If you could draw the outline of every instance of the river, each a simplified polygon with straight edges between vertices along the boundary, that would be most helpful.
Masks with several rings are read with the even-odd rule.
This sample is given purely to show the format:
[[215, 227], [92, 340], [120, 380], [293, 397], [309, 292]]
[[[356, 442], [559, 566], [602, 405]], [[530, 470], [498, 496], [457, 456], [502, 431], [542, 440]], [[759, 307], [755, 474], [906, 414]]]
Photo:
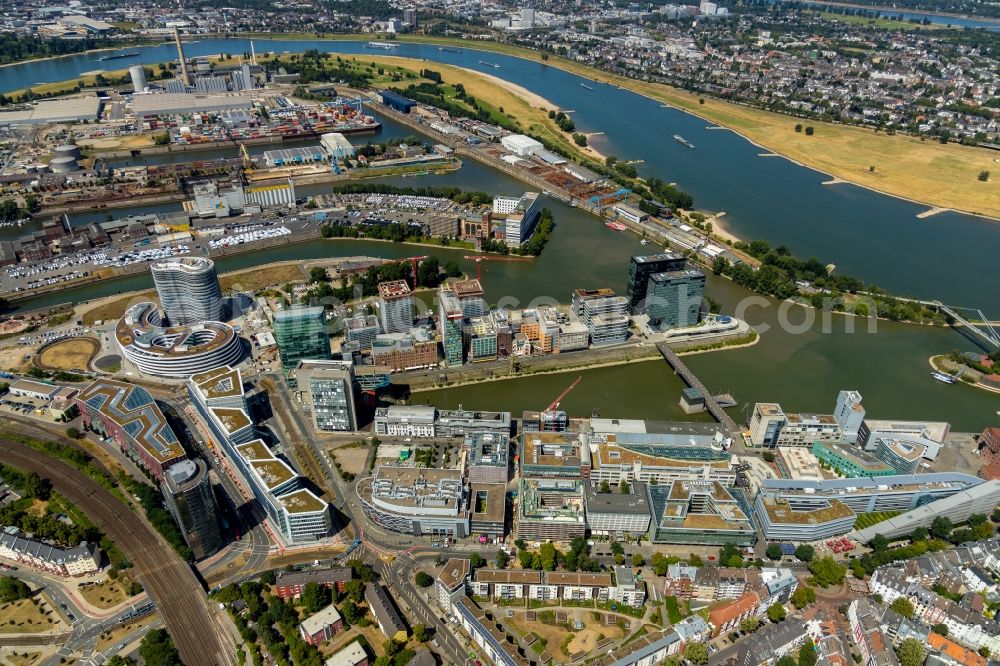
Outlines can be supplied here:
[[[493, 74], [532, 90], [572, 113], [580, 131], [605, 133], [594, 140], [599, 149], [626, 159], [640, 160], [639, 173], [675, 182], [693, 194], [698, 208], [727, 212], [726, 225], [741, 238], [760, 238], [789, 247], [797, 256], [817, 256], [843, 273], [855, 275], [895, 293], [940, 299], [948, 303], [996, 311], [1000, 305], [1000, 273], [968, 268], [991, 265], [996, 247], [1000, 247], [1000, 224], [972, 216], [948, 212], [920, 220], [915, 216], [927, 207], [845, 184], [824, 187], [825, 175], [783, 159], [759, 157], [760, 149], [731, 132], [708, 130], [703, 120], [615, 86], [591, 83], [591, 90], [579, 84], [587, 80], [537, 61], [466, 49], [444, 51], [429, 45], [402, 42], [392, 55], [439, 61]], [[66, 80], [88, 70], [163, 62], [177, 56], [173, 45], [128, 48], [140, 54], [137, 58], [100, 62], [97, 54], [84, 54], [3, 68], [2, 86], [6, 91], [43, 82]], [[319, 40], [254, 40], [257, 51], [300, 51], [311, 48], [346, 53], [373, 53], [364, 42]], [[189, 56], [250, 52], [249, 39], [214, 39], [185, 44], [185, 52]], [[676, 132], [698, 146], [693, 151], [671, 139]], [[501, 67], [481, 64], [482, 58]]]
[[797, 0], [804, 4], [835, 10], [846, 9], [850, 11], [856, 10], [888, 19], [897, 19], [905, 21], [926, 21], [931, 24], [949, 27], [956, 27], [974, 29], [985, 29], [991, 31], [1000, 31], [1000, 20], [986, 18], [982, 19], [962, 16], [954, 16], [935, 14], [931, 12], [899, 10], [885, 7], [875, 7], [847, 6], [809, 0]]
[[[583, 131], [606, 130], [601, 148], [625, 157], [646, 159], [640, 169], [680, 183], [705, 207], [729, 210], [728, 223], [736, 233], [786, 244], [798, 254], [815, 253], [846, 271], [898, 290], [997, 310], [1000, 274], [985, 269], [1000, 242], [1000, 226], [969, 216], [945, 214], [917, 221], [918, 206], [850, 186], [823, 187], [820, 174], [783, 160], [755, 158], [758, 149], [728, 132], [704, 130], [704, 122], [609, 85], [589, 94], [573, 76], [542, 64], [491, 54], [489, 60], [503, 65], [493, 73], [541, 92], [574, 113]], [[1000, 396], [961, 385], [945, 385], [930, 379], [927, 357], [956, 348], [973, 349], [963, 336], [951, 330], [878, 322], [878, 332], [845, 333], [846, 318], [835, 317], [827, 333], [820, 322], [795, 333], [777, 327], [779, 303], [753, 296], [730, 282], [710, 276], [708, 293], [731, 312], [748, 296], [765, 303], [744, 313], [751, 324], [771, 326], [755, 347], [687, 357], [691, 366], [714, 392], [733, 392], [741, 405], [732, 412], [739, 422], [754, 401], [782, 401], [788, 411], [830, 412], [839, 389], [859, 389], [870, 414], [878, 418], [949, 420], [957, 430], [976, 430], [995, 422]], [[633, 235], [613, 232], [591, 216], [548, 199], [558, 225], [542, 256], [533, 262], [485, 261], [479, 266], [490, 303], [521, 308], [541, 299], [567, 302], [572, 288], [607, 286], [624, 291], [629, 255], [649, 251]], [[661, 361], [577, 373], [585, 378], [563, 404], [574, 415], [587, 415], [596, 407], [604, 416], [678, 418], [679, 381]], [[439, 405], [518, 410], [544, 408], [577, 374], [558, 374], [419, 394]], [[423, 248], [365, 241], [329, 240], [298, 244], [218, 260], [220, 272], [283, 260], [358, 255], [395, 257], [429, 254], [458, 262], [472, 275], [477, 266], [461, 258], [466, 251]], [[469, 160], [457, 174], [386, 179], [400, 185], [446, 184], [498, 194], [522, 193], [524, 184]], [[27, 308], [83, 300], [152, 286], [148, 274], [32, 299]], [[432, 47], [404, 44], [396, 53], [463, 61], [455, 63], [476, 69], [480, 54], [441, 52]], [[334, 50], [364, 50], [361, 44], [289, 41], [270, 46], [279, 50], [326, 46]], [[237, 40], [198, 43], [187, 47], [189, 54], [242, 51]], [[678, 131], [699, 146], [693, 152], [669, 138]], [[164, 61], [172, 50], [143, 55], [143, 62]], [[793, 306], [788, 317], [794, 323], [811, 311]], [[387, 122], [384, 136], [410, 133]], [[303, 195], [328, 191], [329, 186], [302, 188]]]

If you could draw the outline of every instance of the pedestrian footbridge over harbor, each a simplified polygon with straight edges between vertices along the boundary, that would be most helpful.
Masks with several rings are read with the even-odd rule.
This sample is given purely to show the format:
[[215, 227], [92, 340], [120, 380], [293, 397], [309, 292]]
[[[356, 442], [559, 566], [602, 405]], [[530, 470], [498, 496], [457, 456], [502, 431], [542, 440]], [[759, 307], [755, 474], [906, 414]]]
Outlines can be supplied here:
[[712, 395], [697, 376], [689, 369], [676, 352], [665, 343], [661, 342], [656, 345], [658, 350], [669, 366], [692, 388], [700, 392], [704, 400], [705, 409], [721, 424], [727, 428], [733, 438], [737, 439], [740, 434], [740, 429], [735, 422], [724, 410], [717, 399]]

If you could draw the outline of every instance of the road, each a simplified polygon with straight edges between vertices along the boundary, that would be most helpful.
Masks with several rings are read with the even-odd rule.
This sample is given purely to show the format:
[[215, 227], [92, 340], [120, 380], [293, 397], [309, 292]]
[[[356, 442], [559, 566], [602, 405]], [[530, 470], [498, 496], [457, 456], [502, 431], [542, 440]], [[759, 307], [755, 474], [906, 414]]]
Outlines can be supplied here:
[[78, 506], [125, 554], [134, 565], [139, 579], [156, 605], [187, 666], [214, 666], [231, 662], [235, 649], [211, 612], [201, 585], [189, 565], [181, 560], [172, 549], [149, 524], [126, 507], [109, 492], [81, 472], [65, 463], [11, 440], [0, 437], [0, 461], [50, 480], [54, 489]]

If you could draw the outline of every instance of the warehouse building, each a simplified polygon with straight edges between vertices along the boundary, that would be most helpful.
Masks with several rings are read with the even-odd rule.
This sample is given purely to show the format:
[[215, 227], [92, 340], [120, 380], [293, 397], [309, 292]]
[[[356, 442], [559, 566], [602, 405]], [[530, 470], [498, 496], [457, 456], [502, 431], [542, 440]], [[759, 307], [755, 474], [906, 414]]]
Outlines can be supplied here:
[[416, 106], [416, 102], [396, 92], [389, 90], [377, 91], [376, 99], [381, 103], [402, 113], [409, 113], [412, 108]]
[[102, 101], [95, 96], [37, 101], [30, 110], [0, 112], [0, 126], [13, 125], [35, 125], [57, 123], [92, 122], [99, 121]]
[[504, 149], [520, 157], [529, 157], [545, 149], [543, 144], [536, 140], [524, 135], [516, 134], [512, 134], [501, 138], [501, 144]]
[[199, 113], [215, 113], [228, 110], [251, 110], [253, 106], [253, 96], [245, 93], [209, 94], [178, 92], [163, 92], [163, 93], [139, 95], [134, 96], [132, 101], [133, 113], [138, 120], [157, 116]]

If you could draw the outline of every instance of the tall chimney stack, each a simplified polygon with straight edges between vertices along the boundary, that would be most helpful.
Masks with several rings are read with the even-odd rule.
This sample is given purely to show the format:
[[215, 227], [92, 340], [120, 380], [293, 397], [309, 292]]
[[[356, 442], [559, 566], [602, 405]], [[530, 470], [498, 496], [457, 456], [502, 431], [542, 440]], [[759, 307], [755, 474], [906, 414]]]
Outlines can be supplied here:
[[174, 27], [174, 36], [178, 52], [179, 62], [181, 70], [181, 78], [185, 86], [191, 86], [193, 85], [183, 50], [181, 39], [177, 27]]

